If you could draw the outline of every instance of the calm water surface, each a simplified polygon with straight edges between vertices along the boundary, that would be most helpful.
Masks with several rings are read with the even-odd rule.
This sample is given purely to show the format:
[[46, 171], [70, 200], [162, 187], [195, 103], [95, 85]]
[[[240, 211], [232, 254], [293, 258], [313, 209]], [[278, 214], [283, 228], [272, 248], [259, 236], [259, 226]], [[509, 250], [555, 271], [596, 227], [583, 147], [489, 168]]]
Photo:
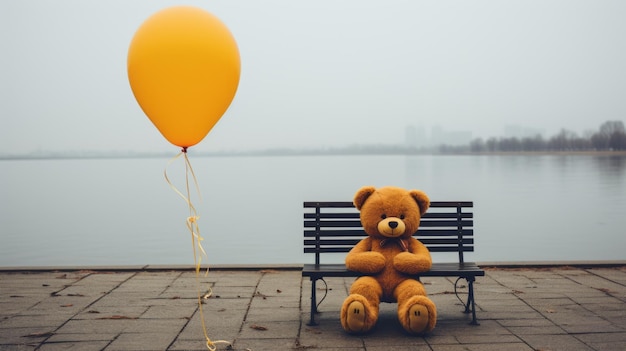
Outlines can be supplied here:
[[[208, 255], [203, 261], [213, 264], [303, 263], [312, 261], [302, 253], [302, 201], [349, 200], [362, 185], [392, 185], [425, 190], [432, 200], [474, 200], [476, 252], [469, 254], [469, 259], [479, 261], [572, 260], [626, 260], [626, 156], [334, 156], [282, 157], [196, 157], [191, 159], [202, 192], [202, 201], [194, 199], [200, 218], [200, 229]], [[0, 161], [0, 266], [71, 265], [193, 264], [192, 240], [185, 224], [189, 212], [185, 202], [169, 187], [163, 176], [168, 159], [95, 159], [91, 160], [34, 160]], [[167, 168], [173, 183], [184, 190], [184, 164], [178, 159]], [[343, 255], [332, 259], [341, 263]], [[447, 258], [434, 255], [434, 260]]]

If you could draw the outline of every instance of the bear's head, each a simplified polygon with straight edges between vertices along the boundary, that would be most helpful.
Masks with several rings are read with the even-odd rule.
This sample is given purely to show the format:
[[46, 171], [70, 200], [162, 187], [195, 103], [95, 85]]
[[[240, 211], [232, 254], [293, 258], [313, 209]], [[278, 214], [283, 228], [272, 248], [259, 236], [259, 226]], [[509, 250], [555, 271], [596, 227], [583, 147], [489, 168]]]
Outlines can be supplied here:
[[407, 238], [413, 235], [417, 231], [422, 215], [426, 212], [429, 207], [430, 203], [428, 196], [423, 192], [419, 190], [407, 190], [396, 187], [382, 187], [377, 189], [372, 186], [365, 186], [358, 190], [354, 198], [354, 205], [360, 212], [361, 222], [366, 233], [371, 237], [382, 239], [389, 238]]

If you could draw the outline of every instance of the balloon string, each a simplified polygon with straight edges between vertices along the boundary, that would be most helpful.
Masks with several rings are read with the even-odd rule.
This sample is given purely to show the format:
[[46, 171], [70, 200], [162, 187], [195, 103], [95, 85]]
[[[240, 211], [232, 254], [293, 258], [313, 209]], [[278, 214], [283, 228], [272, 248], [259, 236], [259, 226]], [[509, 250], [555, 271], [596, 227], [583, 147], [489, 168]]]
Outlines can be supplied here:
[[[200, 280], [200, 273], [202, 256], [207, 256], [206, 252], [200, 243], [204, 240], [200, 234], [198, 222], [199, 217], [196, 209], [191, 200], [190, 189], [189, 175], [191, 175], [200, 200], [202, 199], [196, 176], [194, 172], [187, 154], [187, 148], [183, 148], [181, 152], [169, 161], [164, 171], [165, 178], [168, 184], [187, 204], [189, 208], [189, 216], [186, 221], [187, 227], [191, 235], [195, 267], [195, 272], [199, 310], [202, 327], [206, 341], [206, 348], [211, 351], [216, 351], [216, 344], [221, 343], [231, 345], [229, 341], [221, 340], [213, 341], [209, 338], [205, 322], [205, 319], [202, 305], [204, 299], [208, 299], [212, 294], [212, 290], [209, 286], [207, 293], [201, 295]], [[186, 195], [177, 189], [170, 180], [167, 174], [167, 168], [181, 156], [184, 156], [185, 164], [185, 181]], [[209, 268], [208, 267], [204, 277], [208, 276]]]

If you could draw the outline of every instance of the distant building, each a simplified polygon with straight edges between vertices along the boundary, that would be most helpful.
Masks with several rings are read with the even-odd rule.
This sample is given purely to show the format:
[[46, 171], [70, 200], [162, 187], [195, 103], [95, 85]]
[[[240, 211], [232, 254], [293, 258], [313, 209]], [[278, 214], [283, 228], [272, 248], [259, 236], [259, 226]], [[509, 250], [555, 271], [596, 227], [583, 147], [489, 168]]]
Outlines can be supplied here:
[[442, 127], [438, 126], [433, 126], [431, 133], [431, 146], [447, 145], [452, 146], [465, 145], [469, 144], [472, 139], [472, 132], [466, 131], [445, 131]]
[[508, 138], [512, 138], [514, 137], [519, 139], [529, 137], [534, 137], [538, 135], [543, 135], [544, 130], [534, 128], [517, 125], [506, 125], [504, 128], [504, 136]]
[[429, 146], [429, 142], [424, 128], [420, 126], [416, 127], [412, 125], [408, 125], [406, 129], [405, 134], [405, 144], [407, 147], [422, 148]]
[[423, 148], [436, 147], [442, 145], [456, 146], [469, 144], [472, 139], [472, 132], [466, 131], [447, 131], [440, 126], [433, 126], [430, 131], [430, 135], [428, 135], [425, 128], [421, 126], [417, 127], [412, 125], [406, 127], [405, 137], [406, 137], [405, 145], [409, 147]]

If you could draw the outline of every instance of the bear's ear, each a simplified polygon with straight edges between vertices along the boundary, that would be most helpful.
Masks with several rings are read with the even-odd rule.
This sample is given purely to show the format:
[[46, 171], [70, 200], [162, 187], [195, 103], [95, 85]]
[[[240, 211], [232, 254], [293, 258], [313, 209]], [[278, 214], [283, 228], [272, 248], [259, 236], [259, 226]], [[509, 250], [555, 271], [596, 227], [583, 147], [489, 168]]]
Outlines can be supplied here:
[[358, 210], [362, 210], [361, 209], [364, 203], [369, 196], [374, 193], [376, 189], [375, 188], [374, 186], [364, 186], [358, 190], [354, 197], [353, 203]]
[[420, 211], [420, 215], [424, 215], [428, 209], [430, 205], [430, 201], [429, 198], [423, 191], [419, 190], [410, 190], [409, 192], [410, 194], [417, 203], [419, 207]]

